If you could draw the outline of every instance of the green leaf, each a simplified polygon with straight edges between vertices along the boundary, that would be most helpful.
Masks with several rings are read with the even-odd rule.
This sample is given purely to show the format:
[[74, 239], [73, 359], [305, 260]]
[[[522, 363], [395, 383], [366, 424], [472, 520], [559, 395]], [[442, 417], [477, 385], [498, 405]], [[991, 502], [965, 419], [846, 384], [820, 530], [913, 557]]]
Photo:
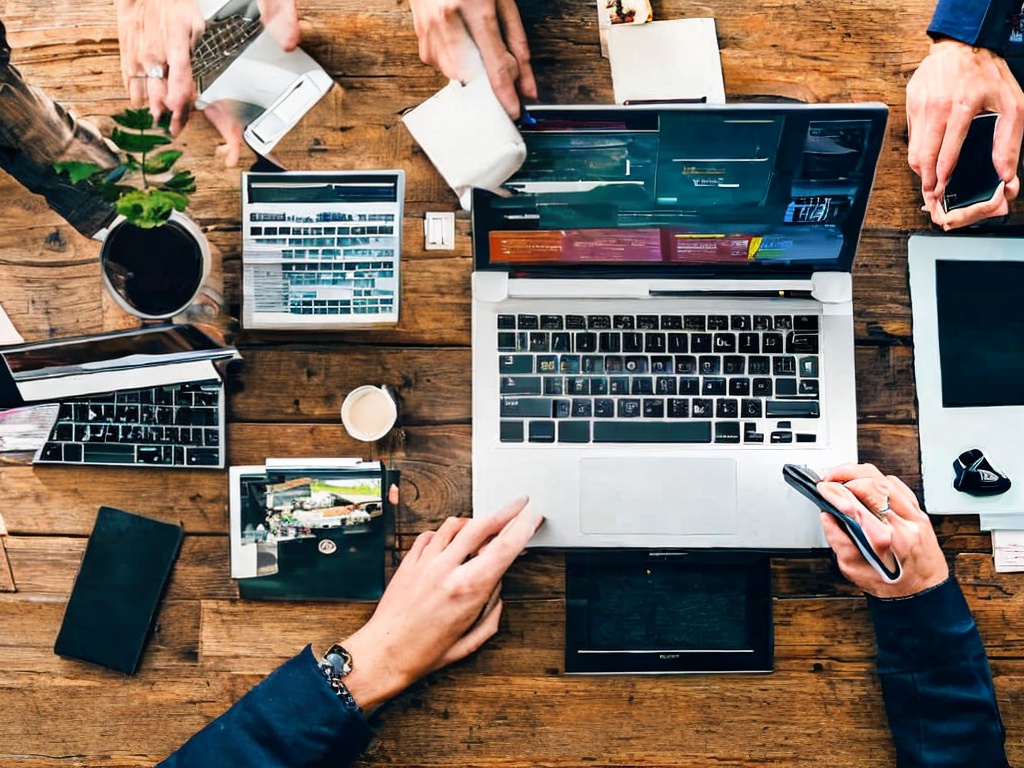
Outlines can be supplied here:
[[152, 196], [158, 196], [168, 201], [174, 208], [180, 212], [184, 212], [188, 203], [188, 197], [184, 194], [165, 190], [155, 189], [151, 190]]
[[99, 187], [99, 192], [103, 200], [110, 202], [117, 202], [121, 197], [133, 192], [140, 191], [133, 187], [128, 185], [114, 184], [101, 184]]
[[187, 170], [177, 172], [169, 179], [160, 184], [159, 188], [165, 190], [177, 192], [184, 194], [189, 194], [196, 191], [195, 178], [191, 172]]
[[183, 153], [179, 150], [166, 150], [155, 154], [146, 158], [143, 164], [144, 171], [149, 174], [159, 174], [168, 171], [181, 156]]
[[163, 196], [167, 193], [161, 193], [156, 190], [134, 190], [122, 196], [116, 203], [116, 211], [125, 217], [127, 221], [141, 228], [147, 229], [162, 225], [170, 216], [175, 206]]
[[143, 153], [151, 151], [159, 146], [171, 143], [171, 138], [158, 134], [140, 134], [128, 133], [119, 129], [114, 129], [111, 138], [117, 147], [127, 152], [134, 152]]
[[76, 184], [86, 180], [99, 173], [103, 173], [104, 169], [98, 165], [91, 163], [75, 161], [62, 162], [54, 163], [53, 168], [59, 174], [66, 173], [71, 183]]
[[151, 112], [148, 108], [139, 108], [137, 109], [127, 109], [120, 113], [114, 115], [113, 120], [119, 125], [125, 128], [139, 130], [147, 130], [153, 127], [153, 120]]

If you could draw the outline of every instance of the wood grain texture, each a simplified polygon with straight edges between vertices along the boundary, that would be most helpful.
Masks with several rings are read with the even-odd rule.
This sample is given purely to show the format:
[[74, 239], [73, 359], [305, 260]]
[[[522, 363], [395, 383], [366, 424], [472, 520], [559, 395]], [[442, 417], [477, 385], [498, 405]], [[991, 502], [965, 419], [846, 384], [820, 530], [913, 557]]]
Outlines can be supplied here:
[[[0, 487], [9, 558], [19, 590], [7, 593], [0, 563], [0, 761], [3, 768], [123, 768], [155, 764], [308, 641], [340, 638], [364, 621], [373, 607], [365, 604], [279, 604], [242, 601], [229, 575], [226, 472], [31, 467], [23, 455], [0, 462]], [[367, 333], [244, 333], [237, 340], [246, 362], [229, 383], [229, 464], [260, 463], [269, 456], [356, 455], [385, 459], [402, 470], [402, 499], [387, 562], [390, 569], [418, 534], [471, 505], [470, 282], [472, 267], [468, 217], [401, 124], [401, 112], [435, 93], [445, 79], [419, 62], [408, 6], [393, 0], [302, 0], [303, 45], [334, 77], [339, 86], [286, 138], [275, 154], [294, 169], [401, 168], [407, 173], [401, 321], [395, 328]], [[874, 643], [864, 600], [824, 555], [773, 560], [777, 672], [765, 676], [588, 678], [563, 676], [564, 555], [556, 552], [528, 551], [503, 581], [507, 606], [499, 635], [470, 660], [423, 680], [386, 709], [381, 741], [361, 762], [366, 766], [611, 767], [891, 766], [894, 758], [873, 666]], [[889, 127], [854, 267], [856, 358], [861, 458], [900, 475], [920, 493], [912, 331], [906, 264], [906, 235], [929, 226], [919, 210], [918, 184], [906, 163], [904, 88], [929, 42], [924, 33], [934, 0], [810, 0], [806, 2], [654, 0], [657, 19], [715, 15], [729, 99], [771, 95], [814, 101], [878, 100], [891, 106]], [[187, 535], [139, 672], [130, 677], [53, 656], [52, 646], [98, 507], [103, 503], [184, 525]], [[38, 200], [3, 175], [4, 226], [0, 227], [0, 302], [24, 337], [36, 340], [131, 326], [99, 285], [98, 244], [77, 234]], [[113, 12], [109, 0], [0, 0], [17, 66], [77, 113], [102, 121], [125, 106]], [[1024, 762], [1024, 593], [1017, 576], [992, 573], [988, 538], [973, 515], [934, 520], [940, 540], [961, 581], [989, 649], [1012, 761]], [[563, 0], [545, 4], [521, 2], [543, 102], [598, 103], [613, 98], [608, 63], [600, 57], [593, 3]], [[229, 311], [240, 308], [240, 169], [223, 169], [214, 154], [218, 136], [200, 114], [181, 137], [182, 160], [199, 181], [190, 211], [210, 238]], [[368, 382], [388, 384], [400, 396], [400, 427], [381, 445], [356, 444], [339, 425], [340, 401], [349, 388]], [[455, 251], [423, 250], [423, 212], [457, 210]], [[255, 159], [245, 151], [239, 168]]]

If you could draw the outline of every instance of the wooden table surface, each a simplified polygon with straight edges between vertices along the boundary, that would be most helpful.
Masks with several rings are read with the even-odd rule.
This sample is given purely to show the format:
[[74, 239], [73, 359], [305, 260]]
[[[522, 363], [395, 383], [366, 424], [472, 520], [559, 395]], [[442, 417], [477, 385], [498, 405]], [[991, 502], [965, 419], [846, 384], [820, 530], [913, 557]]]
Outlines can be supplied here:
[[[152, 765], [217, 715], [306, 641], [342, 638], [370, 615], [363, 604], [279, 604], [239, 601], [228, 567], [227, 472], [35, 468], [17, 457], [0, 466], [0, 503], [17, 593], [0, 573], [0, 767]], [[604, 766], [892, 765], [894, 757], [874, 669], [873, 636], [864, 600], [821, 559], [774, 562], [776, 672], [766, 676], [563, 677], [564, 566], [560, 554], [529, 552], [512, 568], [505, 582], [506, 607], [499, 635], [474, 657], [418, 684], [386, 711], [381, 739], [364, 762], [383, 765]], [[457, 210], [457, 201], [400, 124], [399, 114], [440, 88], [442, 78], [420, 62], [407, 5], [393, 0], [300, 0], [304, 45], [343, 86], [290, 135], [280, 156], [291, 169], [404, 168], [407, 174], [401, 323], [393, 331], [349, 334], [241, 334], [237, 341], [246, 363], [230, 388], [229, 464], [250, 464], [281, 456], [364, 455], [389, 459], [405, 473], [393, 561], [417, 533], [470, 508], [470, 245], [468, 216], [458, 211], [455, 252], [422, 250], [422, 214], [429, 210]], [[920, 486], [906, 253], [907, 232], [927, 227], [906, 158], [904, 87], [926, 49], [932, 0], [723, 1], [713, 4], [668, 0], [654, 3], [656, 19], [715, 15], [728, 97], [768, 94], [821, 102], [875, 100], [891, 105], [891, 120], [854, 270], [860, 455]], [[187, 537], [139, 672], [130, 677], [53, 656], [52, 646], [90, 528], [101, 503], [183, 524]], [[122, 328], [133, 324], [101, 290], [96, 243], [80, 236], [7, 176], [0, 178], [0, 301], [23, 336], [32, 340]], [[0, 0], [16, 62], [28, 78], [81, 115], [109, 115], [125, 107], [111, 0]], [[987, 540], [974, 516], [936, 521], [943, 545], [956, 568], [989, 650], [1012, 758], [1024, 763], [1024, 596], [1018, 576], [994, 574]], [[522, 1], [543, 102], [598, 103], [612, 101], [609, 67], [600, 56], [593, 4], [575, 0]], [[190, 210], [219, 250], [228, 307], [238, 316], [241, 271], [239, 169], [224, 169], [214, 156], [215, 133], [199, 116], [180, 142], [199, 185]], [[344, 392], [366, 382], [391, 384], [401, 397], [402, 424], [389, 444], [369, 448], [346, 437], [337, 417]]]

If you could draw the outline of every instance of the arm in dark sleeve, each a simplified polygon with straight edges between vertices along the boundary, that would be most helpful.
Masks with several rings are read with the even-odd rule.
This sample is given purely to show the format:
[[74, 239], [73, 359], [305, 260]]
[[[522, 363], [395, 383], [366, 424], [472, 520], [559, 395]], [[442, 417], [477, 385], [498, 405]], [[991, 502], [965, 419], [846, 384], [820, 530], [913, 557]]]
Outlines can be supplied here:
[[1004, 55], [1009, 36], [1012, 19], [1020, 8], [1019, 2], [1015, 5], [1013, 0], [939, 0], [927, 33], [934, 38], [950, 38], [970, 45], [989, 49], [1000, 55]]
[[996, 702], [989, 666], [978, 630], [957, 582], [951, 577], [936, 587], [908, 598], [889, 600], [868, 597], [878, 645], [878, 669], [888, 718], [896, 747], [898, 768], [1004, 768], [1008, 766], [1004, 749], [1005, 734]]
[[349, 764], [364, 751], [374, 734], [360, 713], [347, 707], [335, 693], [320, 670], [308, 645], [304, 651], [281, 666], [222, 715], [196, 734], [176, 752], [159, 764], [158, 768], [221, 768], [247, 766], [266, 768], [292, 768], [327, 765], [338, 768]]

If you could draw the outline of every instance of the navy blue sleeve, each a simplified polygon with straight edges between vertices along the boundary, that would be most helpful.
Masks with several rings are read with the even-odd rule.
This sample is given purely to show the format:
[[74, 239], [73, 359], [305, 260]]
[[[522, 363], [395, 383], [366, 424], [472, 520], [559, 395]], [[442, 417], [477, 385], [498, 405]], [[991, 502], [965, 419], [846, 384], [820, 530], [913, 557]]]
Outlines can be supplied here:
[[905, 599], [885, 600], [868, 597], [878, 645], [878, 669], [888, 718], [896, 748], [898, 768], [1007, 768], [1004, 746], [1005, 734], [997, 706], [989, 666], [979, 633], [957, 582], [952, 577], [936, 587]]
[[970, 45], [988, 49], [1004, 56], [1013, 17], [1020, 10], [1020, 3], [1012, 0], [939, 0], [927, 33], [934, 38], [951, 38]]
[[337, 768], [348, 765], [366, 749], [374, 733], [360, 713], [346, 707], [332, 689], [321, 671], [308, 645], [304, 651], [281, 666], [222, 715], [196, 734], [177, 751], [159, 764], [158, 768], [236, 768], [244, 766], [258, 766], [262, 768], [298, 768], [302, 766], [329, 766]]

